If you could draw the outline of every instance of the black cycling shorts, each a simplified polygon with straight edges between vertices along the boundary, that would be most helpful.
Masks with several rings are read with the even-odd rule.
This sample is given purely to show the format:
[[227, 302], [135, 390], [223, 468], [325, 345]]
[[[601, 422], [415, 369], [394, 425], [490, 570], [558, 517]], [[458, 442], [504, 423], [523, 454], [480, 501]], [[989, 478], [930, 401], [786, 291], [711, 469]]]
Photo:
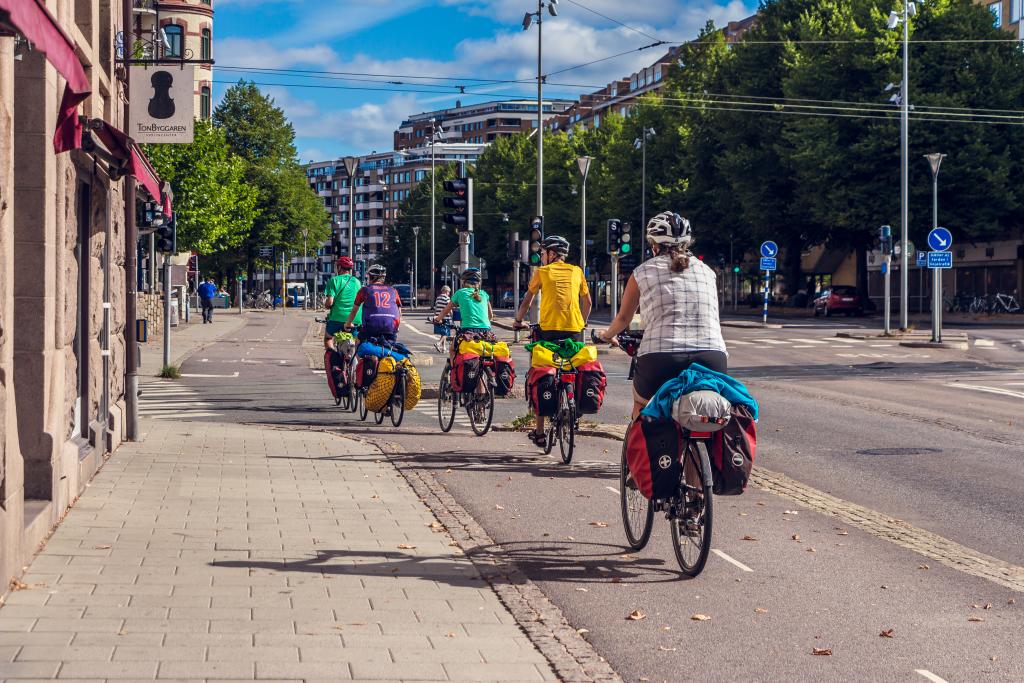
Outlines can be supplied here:
[[571, 339], [580, 342], [584, 342], [584, 331], [575, 332], [552, 330], [538, 330], [536, 341], [557, 342], [567, 339]]
[[673, 352], [651, 353], [638, 356], [633, 381], [633, 388], [644, 399], [649, 400], [666, 383], [675, 378], [692, 364], [697, 363], [717, 372], [727, 374], [727, 355], [720, 351], [701, 351], [697, 352]]

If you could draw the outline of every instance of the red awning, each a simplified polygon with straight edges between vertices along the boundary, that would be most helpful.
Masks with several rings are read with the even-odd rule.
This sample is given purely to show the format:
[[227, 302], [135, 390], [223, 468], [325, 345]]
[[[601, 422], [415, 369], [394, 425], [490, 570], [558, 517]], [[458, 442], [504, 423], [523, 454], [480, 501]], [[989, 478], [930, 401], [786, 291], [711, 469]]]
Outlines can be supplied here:
[[77, 106], [90, 95], [90, 83], [83, 67], [76, 54], [74, 41], [66, 34], [45, 6], [43, 0], [0, 0], [0, 13], [6, 14], [5, 21], [32, 43], [34, 49], [44, 53], [49, 61], [66, 81], [53, 142], [56, 153], [81, 147], [82, 127], [76, 115]]
[[127, 135], [107, 122], [100, 120], [94, 120], [91, 128], [97, 137], [114, 157], [125, 162], [125, 168], [148, 192], [153, 199], [161, 204], [164, 214], [170, 216], [172, 209], [171, 201], [162, 191], [162, 183], [151, 163], [138, 145], [130, 140]]

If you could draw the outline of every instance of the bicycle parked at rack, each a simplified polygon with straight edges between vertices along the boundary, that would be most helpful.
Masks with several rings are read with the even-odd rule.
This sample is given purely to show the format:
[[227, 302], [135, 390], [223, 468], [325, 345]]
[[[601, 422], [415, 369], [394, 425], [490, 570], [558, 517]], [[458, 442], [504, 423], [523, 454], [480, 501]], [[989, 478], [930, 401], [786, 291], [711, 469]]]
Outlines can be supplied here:
[[264, 309], [271, 308], [273, 304], [270, 291], [260, 291], [262, 292], [251, 293], [246, 295], [243, 300], [243, 306], [252, 309]]
[[990, 309], [990, 313], [1019, 313], [1022, 307], [1019, 305], [1015, 296], [1001, 293], [997, 293], [992, 298]]
[[[484, 436], [491, 428], [494, 410], [495, 378], [495, 364], [493, 351], [481, 356], [480, 375], [472, 391], [455, 391], [451, 384], [452, 360], [448, 358], [439, 383], [438, 398], [438, 419], [441, 430], [445, 433], [450, 431], [454, 423], [455, 414], [459, 407], [464, 407], [468, 414], [473, 432], [478, 436]], [[455, 349], [462, 342], [463, 336], [460, 329], [455, 329]]]
[[[700, 575], [710, 554], [713, 523], [713, 485], [709, 446], [712, 435], [684, 430], [680, 456], [684, 460], [677, 494], [667, 499], [648, 500], [639, 489], [629, 469], [627, 457], [627, 439], [623, 440], [620, 458], [619, 492], [623, 524], [628, 544], [632, 550], [639, 551], [647, 545], [652, 531], [654, 512], [663, 512], [670, 526], [674, 553], [682, 571], [692, 577]], [[629, 380], [633, 378], [636, 365], [636, 355], [644, 332], [628, 331], [617, 335], [618, 344], [631, 358]], [[597, 343], [603, 343], [593, 332], [592, 339]], [[628, 436], [632, 425], [632, 420], [625, 431]]]
[[[557, 437], [561, 458], [565, 465], [571, 462], [574, 452], [576, 434], [579, 428], [579, 415], [576, 408], [575, 391], [578, 371], [571, 365], [570, 359], [563, 359], [557, 356], [553, 356], [555, 363], [555, 384], [558, 392], [556, 414], [548, 420], [543, 451], [547, 456], [553, 449]], [[535, 324], [529, 326], [532, 341], [536, 342], [539, 338], [540, 326]]]

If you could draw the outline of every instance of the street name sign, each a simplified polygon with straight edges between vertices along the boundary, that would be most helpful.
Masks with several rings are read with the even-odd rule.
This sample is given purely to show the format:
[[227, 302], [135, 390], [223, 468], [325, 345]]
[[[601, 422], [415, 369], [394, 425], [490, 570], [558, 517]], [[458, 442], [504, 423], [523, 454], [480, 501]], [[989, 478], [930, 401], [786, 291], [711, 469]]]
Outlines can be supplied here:
[[948, 269], [952, 268], [952, 253], [948, 251], [933, 251], [928, 253], [927, 266], [931, 269]]
[[760, 270], [767, 271], [773, 271], [777, 270], [777, 259], [775, 258], [764, 257], [760, 259]]
[[953, 240], [950, 231], [943, 227], [937, 227], [930, 231], [927, 241], [929, 246], [932, 251], [946, 251], [952, 246]]

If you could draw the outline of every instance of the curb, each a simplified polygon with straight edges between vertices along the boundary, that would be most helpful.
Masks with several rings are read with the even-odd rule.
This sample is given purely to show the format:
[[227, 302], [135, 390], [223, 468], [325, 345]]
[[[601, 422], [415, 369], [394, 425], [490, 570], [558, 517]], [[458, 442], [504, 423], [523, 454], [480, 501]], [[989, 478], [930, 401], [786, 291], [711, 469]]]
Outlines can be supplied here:
[[910, 348], [920, 348], [941, 349], [958, 350], [965, 351], [969, 349], [969, 345], [967, 341], [934, 342], [928, 341], [917, 341], [912, 340], [899, 342], [899, 346]]
[[720, 326], [723, 327], [750, 329], [782, 329], [785, 325], [774, 323], [765, 323], [749, 321], [735, 321], [727, 320], [725, 321], [720, 321]]

